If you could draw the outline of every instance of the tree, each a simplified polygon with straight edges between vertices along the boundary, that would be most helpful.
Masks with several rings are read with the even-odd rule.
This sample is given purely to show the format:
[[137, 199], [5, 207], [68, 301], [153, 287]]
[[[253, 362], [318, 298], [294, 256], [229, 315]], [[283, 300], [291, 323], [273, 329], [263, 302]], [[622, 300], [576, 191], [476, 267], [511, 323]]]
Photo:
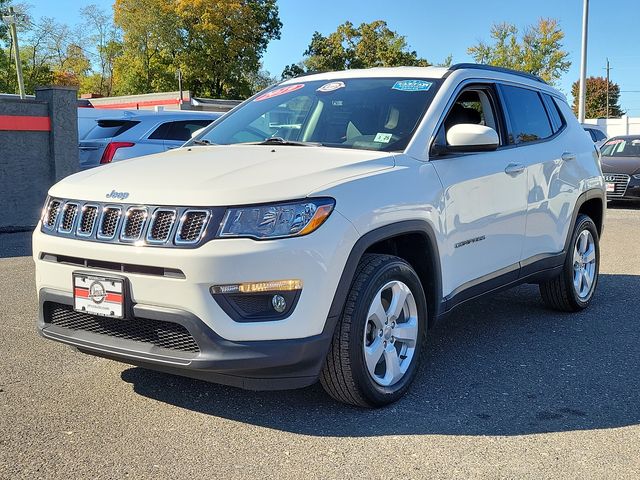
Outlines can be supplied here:
[[255, 81], [261, 67], [260, 61], [270, 40], [279, 38], [281, 26], [276, 0], [172, 0], [117, 0], [114, 6], [115, 22], [123, 31], [123, 54], [116, 60], [115, 73], [120, 93], [138, 93], [172, 89], [176, 87], [175, 73], [178, 68], [182, 70], [184, 84], [193, 94], [232, 98], [249, 96], [256, 87]]
[[149, 93], [159, 91], [174, 90], [176, 87], [174, 62], [180, 47], [179, 23], [174, 9], [174, 3], [163, 0], [116, 0], [114, 7], [114, 22], [122, 31], [122, 54], [114, 60], [115, 94]]
[[569, 53], [563, 50], [562, 41], [565, 33], [560, 29], [557, 20], [541, 18], [536, 26], [528, 26], [520, 37], [518, 28], [514, 25], [507, 23], [494, 24], [491, 29], [491, 36], [493, 43], [489, 44], [482, 41], [468, 49], [468, 53], [474, 58], [477, 63], [510, 68], [537, 75], [552, 84], [556, 82], [562, 74], [567, 72], [570, 67], [571, 63], [568, 59]]
[[[625, 113], [622, 109], [619, 104], [620, 89], [618, 84], [609, 81], [609, 112], [607, 116], [607, 82], [606, 78], [600, 77], [590, 77], [586, 79], [586, 90], [585, 113], [586, 118], [604, 118], [611, 117], [615, 118], [620, 117]], [[573, 107], [574, 113], [578, 115], [579, 85], [579, 81], [572, 83]]]
[[281, 79], [284, 80], [297, 77], [305, 74], [306, 72], [303, 62], [298, 62], [300, 63], [287, 65], [283, 70], [281, 75]]
[[[397, 66], [426, 66], [430, 65], [428, 61], [419, 57], [415, 51], [410, 50], [405, 37], [389, 29], [386, 22], [382, 20], [377, 20], [370, 23], [362, 23], [358, 28], [348, 21], [338, 26], [336, 31], [325, 37], [317, 31], [313, 34], [310, 45], [305, 52], [304, 66], [310, 71], [320, 71], [341, 70], [359, 68]], [[285, 69], [282, 75], [293, 73]]]
[[91, 47], [90, 52], [91, 60], [97, 64], [97, 72], [85, 78], [82, 85], [84, 90], [109, 96], [113, 87], [113, 72], [115, 60], [121, 53], [120, 33], [112, 21], [112, 17], [96, 5], [92, 4], [81, 9], [80, 13], [85, 25], [91, 29], [88, 38]]

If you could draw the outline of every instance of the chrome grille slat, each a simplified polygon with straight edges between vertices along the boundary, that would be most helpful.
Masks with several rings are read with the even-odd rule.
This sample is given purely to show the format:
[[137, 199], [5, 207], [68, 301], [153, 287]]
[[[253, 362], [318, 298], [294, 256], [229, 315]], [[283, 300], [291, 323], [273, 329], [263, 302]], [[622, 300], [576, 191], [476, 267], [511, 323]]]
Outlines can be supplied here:
[[147, 209], [144, 207], [130, 207], [126, 213], [122, 230], [120, 237], [122, 240], [129, 241], [135, 241], [141, 238], [147, 218]]
[[98, 212], [98, 207], [95, 205], [87, 204], [82, 207], [82, 212], [80, 220], [78, 223], [77, 234], [80, 236], [87, 237], [92, 235], [94, 230], [95, 225]]
[[187, 210], [182, 216], [175, 239], [176, 244], [186, 244], [197, 243], [200, 239], [206, 227], [209, 216], [209, 212], [205, 210]]
[[627, 188], [630, 181], [630, 176], [626, 174], [604, 174], [604, 179], [606, 183], [610, 183], [614, 184], [614, 192], [607, 192], [607, 197], [612, 198], [616, 198], [623, 197], [626, 193]]
[[47, 234], [65, 238], [72, 238], [101, 243], [155, 247], [192, 249], [196, 248], [215, 237], [216, 229], [209, 229], [209, 224], [222, 221], [226, 209], [222, 207], [200, 207], [147, 205], [112, 202], [99, 202], [57, 198], [49, 199], [42, 216], [42, 232]]
[[64, 206], [62, 210], [62, 215], [58, 230], [63, 233], [68, 233], [72, 231], [74, 226], [77, 214], [78, 208], [78, 203], [67, 202]]
[[120, 222], [120, 218], [122, 210], [120, 207], [108, 206], [103, 208], [97, 235], [98, 239], [111, 239], [115, 237], [118, 226]]
[[50, 201], [45, 215], [44, 224], [48, 229], [54, 229], [58, 216], [62, 202], [54, 199]]
[[150, 243], [163, 243], [168, 242], [177, 214], [175, 210], [163, 209], [157, 209], [153, 214], [150, 227], [147, 234], [146, 240]]

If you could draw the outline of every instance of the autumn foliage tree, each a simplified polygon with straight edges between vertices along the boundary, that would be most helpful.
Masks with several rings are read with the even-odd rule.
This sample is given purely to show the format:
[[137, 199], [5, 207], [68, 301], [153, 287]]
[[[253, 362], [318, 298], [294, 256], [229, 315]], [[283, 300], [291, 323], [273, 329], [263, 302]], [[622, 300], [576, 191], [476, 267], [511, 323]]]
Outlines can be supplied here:
[[123, 32], [123, 51], [115, 65], [115, 74], [118, 81], [118, 90], [130, 93], [146, 93], [156, 91], [176, 89], [175, 71], [181, 69], [185, 86], [195, 94], [219, 97], [242, 98], [250, 95], [259, 84], [260, 62], [270, 40], [279, 38], [281, 26], [276, 0], [116, 0], [114, 7], [115, 21]]
[[546, 81], [553, 84], [565, 73], [569, 70], [571, 63], [568, 59], [569, 53], [563, 49], [564, 32], [560, 29], [557, 20], [541, 18], [536, 25], [525, 28], [522, 34], [515, 25], [507, 23], [494, 24], [491, 30], [491, 43], [482, 41], [468, 49], [468, 53], [479, 63], [509, 68], [526, 72], [539, 76]]
[[[609, 81], [609, 111], [607, 115], [607, 79], [602, 77], [587, 77], [586, 83], [585, 114], [586, 118], [607, 118], [611, 117], [616, 118], [622, 116], [624, 113], [619, 103], [620, 89], [617, 83]], [[579, 81], [572, 83], [573, 107], [574, 113], [578, 115], [579, 85]]]
[[[310, 71], [324, 71], [376, 67], [405, 66], [426, 66], [430, 65], [426, 59], [418, 57], [416, 51], [410, 50], [405, 37], [390, 29], [385, 21], [377, 20], [370, 23], [363, 23], [357, 27], [352, 23], [348, 21], [338, 26], [336, 31], [326, 36], [316, 31], [313, 35], [310, 44], [304, 54], [306, 58], [303, 62], [305, 68]], [[301, 73], [298, 65], [291, 65], [285, 69], [284, 76]]]

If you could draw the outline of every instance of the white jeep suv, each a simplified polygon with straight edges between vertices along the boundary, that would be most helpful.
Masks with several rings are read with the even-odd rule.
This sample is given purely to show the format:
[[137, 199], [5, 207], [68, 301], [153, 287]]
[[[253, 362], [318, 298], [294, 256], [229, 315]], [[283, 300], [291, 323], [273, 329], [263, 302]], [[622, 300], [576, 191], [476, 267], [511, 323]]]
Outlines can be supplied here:
[[69, 344], [86, 353], [162, 371], [252, 389], [302, 388], [319, 380], [330, 395], [341, 401], [370, 408], [396, 401], [412, 383], [431, 327], [458, 305], [487, 293], [526, 282], [539, 284], [542, 297], [550, 307], [575, 312], [589, 305], [598, 282], [599, 244], [605, 209], [605, 189], [597, 152], [560, 93], [534, 76], [503, 69], [466, 64], [445, 68], [392, 68], [323, 73], [288, 80], [251, 98], [177, 150], [118, 163], [72, 175], [52, 187], [32, 242], [40, 309], [38, 328], [44, 337]]

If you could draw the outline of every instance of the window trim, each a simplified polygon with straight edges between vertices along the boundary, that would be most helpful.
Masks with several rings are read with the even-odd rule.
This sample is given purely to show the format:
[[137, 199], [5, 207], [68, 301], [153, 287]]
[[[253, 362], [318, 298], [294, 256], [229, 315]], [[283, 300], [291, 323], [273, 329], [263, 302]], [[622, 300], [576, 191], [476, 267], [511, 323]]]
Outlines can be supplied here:
[[553, 134], [553, 122], [550, 116], [543, 94], [547, 94], [553, 99], [558, 97], [552, 93], [530, 86], [511, 82], [497, 81], [497, 86], [502, 104], [502, 108], [504, 112], [509, 135], [513, 136], [513, 128], [511, 120], [509, 116], [506, 104], [503, 86], [508, 86], [530, 90], [537, 93], [547, 116], [552, 132], [551, 136], [541, 139], [528, 142], [516, 143], [508, 146], [515, 148], [519, 148], [536, 145], [548, 142], [553, 140], [566, 130], [567, 126], [567, 123], [558, 106], [558, 111], [561, 117], [564, 121], [564, 126]]
[[498, 135], [500, 139], [500, 144], [495, 151], [512, 148], [517, 145], [510, 145], [506, 143], [508, 132], [508, 124], [505, 111], [497, 90], [497, 82], [489, 79], [481, 79], [474, 78], [464, 80], [458, 84], [454, 90], [441, 114], [429, 140], [427, 150], [429, 162], [436, 159], [445, 159], [449, 158], [487, 153], [487, 150], [481, 151], [458, 152], [452, 153], [434, 154], [433, 150], [435, 143], [439, 136], [445, 121], [458, 98], [464, 91], [476, 89], [479, 90], [486, 90], [493, 104], [495, 110], [494, 114], [498, 127]]
[[561, 121], [554, 133], [555, 134], [560, 132], [567, 126], [567, 122], [565, 118], [553, 97], [543, 92], [540, 92], [542, 98], [553, 128], [554, 128], [554, 119], [551, 113], [551, 109], [555, 109], [556, 112]]

